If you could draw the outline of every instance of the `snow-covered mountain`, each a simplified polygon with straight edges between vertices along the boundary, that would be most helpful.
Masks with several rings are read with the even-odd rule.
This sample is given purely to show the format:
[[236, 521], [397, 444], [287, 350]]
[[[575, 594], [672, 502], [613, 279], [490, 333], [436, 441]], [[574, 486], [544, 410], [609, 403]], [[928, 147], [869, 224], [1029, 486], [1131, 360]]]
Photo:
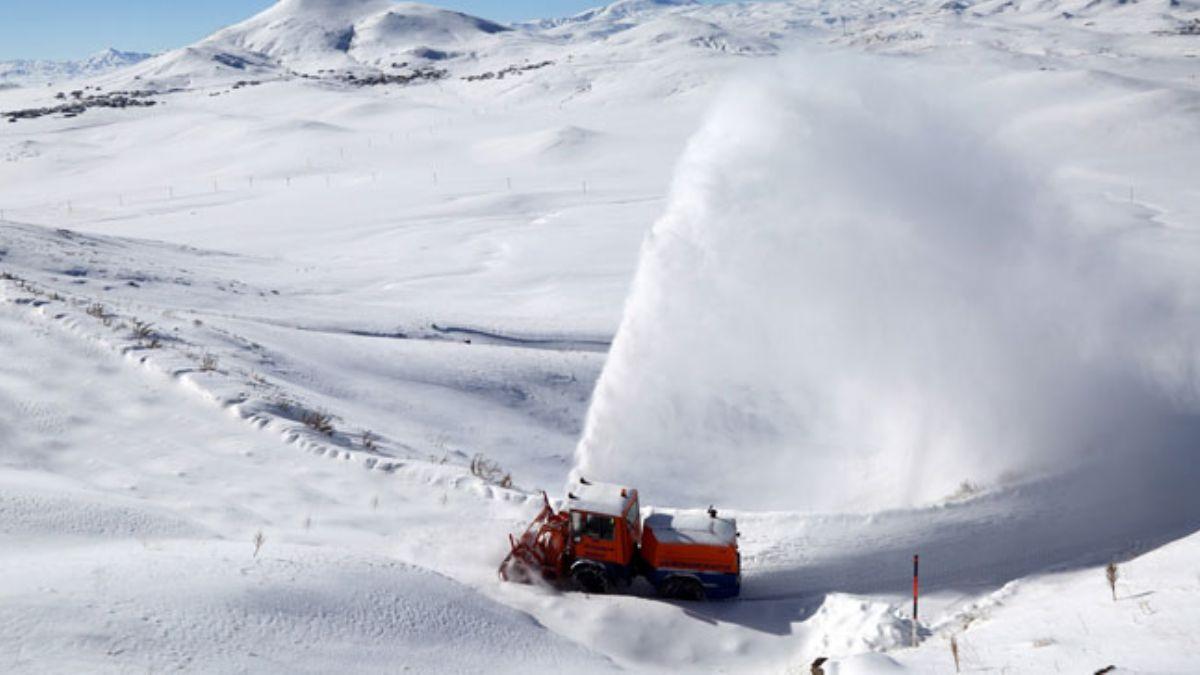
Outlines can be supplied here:
[[[924, 39], [966, 21], [1033, 22], [1050, 26], [1125, 33], [1184, 33], [1199, 29], [1195, 0], [1169, 0], [1132, 3], [1067, 0], [1023, 4], [1010, 0], [947, 3], [913, 0], [898, 3], [873, 1], [851, 7], [828, 0], [811, 3], [789, 2], [702, 4], [694, 0], [623, 0], [574, 15], [506, 26], [483, 18], [418, 3], [387, 0], [282, 0], [259, 14], [196, 43], [145, 62], [136, 71], [137, 78], [169, 86], [186, 86], [215, 79], [344, 76], [390, 77], [425, 68], [447, 68], [452, 76], [532, 62], [559, 61], [587, 51], [616, 60], [641, 62], [680, 50], [760, 57], [784, 51], [808, 30], [841, 30], [849, 40], [899, 50], [921, 48]], [[856, 27], [847, 34], [848, 21]]]
[[189, 47], [165, 55], [144, 65], [143, 77], [162, 77], [244, 72], [316, 74], [327, 71], [352, 72], [375, 71], [390, 72], [503, 49], [508, 42], [521, 37], [509, 27], [474, 16], [417, 3], [382, 0], [351, 0], [333, 3], [316, 0], [282, 0], [256, 16], [221, 31]]
[[675, 48], [740, 55], [775, 54], [788, 39], [796, 17], [808, 11], [790, 3], [776, 3], [762, 11], [755, 7], [734, 10], [703, 5], [691, 0], [626, 0], [566, 18], [506, 26], [486, 19], [418, 3], [383, 0], [355, 0], [333, 3], [310, 0], [282, 0], [261, 13], [198, 42], [146, 62], [136, 72], [140, 79], [175, 84], [224, 78], [314, 76], [333, 74], [393, 75], [421, 68], [449, 68], [453, 74], [469, 74], [483, 66], [499, 68], [530, 62], [559, 61], [581, 51], [606, 52], [617, 61], [671, 53]]
[[27, 60], [0, 61], [0, 83], [16, 83], [39, 84], [97, 76], [128, 66], [139, 63], [151, 57], [151, 54], [121, 51], [110, 48], [80, 60], [68, 61]]
[[597, 21], [611, 21], [632, 20], [638, 15], [670, 9], [700, 6], [699, 0], [619, 0], [611, 4], [589, 9], [569, 17], [542, 19], [532, 24], [543, 27], [551, 27], [569, 23], [581, 23]]

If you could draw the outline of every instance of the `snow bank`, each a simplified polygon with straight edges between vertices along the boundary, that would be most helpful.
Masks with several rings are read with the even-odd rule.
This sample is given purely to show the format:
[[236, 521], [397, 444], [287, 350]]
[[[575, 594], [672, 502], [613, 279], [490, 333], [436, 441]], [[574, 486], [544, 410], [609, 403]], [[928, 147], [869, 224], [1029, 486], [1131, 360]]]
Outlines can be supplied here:
[[1183, 332], [1170, 290], [1150, 287], [1086, 232], [1052, 190], [1040, 169], [992, 143], [951, 72], [920, 76], [892, 63], [813, 58], [781, 68], [774, 77], [733, 87], [692, 142], [678, 168], [670, 205], [644, 245], [640, 268], [610, 360], [597, 386], [576, 468], [590, 478], [635, 484], [662, 504], [730, 503], [760, 509], [869, 509], [926, 502], [951, 495], [964, 480], [984, 484], [1101, 456], [1124, 457], [1180, 444], [1191, 425], [1166, 424], [1181, 408], [1147, 373], [1187, 351], [1171, 343]]
[[547, 631], [529, 616], [500, 605], [465, 586], [432, 572], [382, 558], [348, 554], [328, 554], [307, 546], [274, 546], [270, 554], [251, 559], [241, 544], [169, 540], [146, 545], [134, 542], [109, 543], [54, 551], [5, 552], [6, 585], [0, 592], [0, 634], [19, 646], [0, 655], [0, 668], [7, 672], [161, 672], [171, 670], [209, 672], [330, 673], [350, 663], [355, 672], [551, 672], [566, 669], [590, 673], [616, 670], [608, 661]]

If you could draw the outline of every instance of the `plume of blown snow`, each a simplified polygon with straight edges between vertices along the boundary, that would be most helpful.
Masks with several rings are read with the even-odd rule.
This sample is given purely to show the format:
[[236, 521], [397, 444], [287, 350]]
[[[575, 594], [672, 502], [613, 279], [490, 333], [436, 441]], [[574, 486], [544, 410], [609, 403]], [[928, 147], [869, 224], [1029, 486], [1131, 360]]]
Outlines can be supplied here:
[[1172, 292], [1146, 283], [1088, 236], [1036, 165], [992, 143], [951, 74], [924, 76], [896, 64], [811, 57], [730, 89], [691, 142], [678, 166], [669, 205], [644, 244], [640, 266], [609, 361], [598, 383], [577, 455], [576, 474], [638, 485], [658, 503], [685, 506], [714, 502], [759, 509], [864, 510], [936, 502], [966, 481], [983, 486], [1153, 450], [1156, 444], [1177, 444], [1184, 404], [1150, 376], [1150, 365], [1182, 331]]

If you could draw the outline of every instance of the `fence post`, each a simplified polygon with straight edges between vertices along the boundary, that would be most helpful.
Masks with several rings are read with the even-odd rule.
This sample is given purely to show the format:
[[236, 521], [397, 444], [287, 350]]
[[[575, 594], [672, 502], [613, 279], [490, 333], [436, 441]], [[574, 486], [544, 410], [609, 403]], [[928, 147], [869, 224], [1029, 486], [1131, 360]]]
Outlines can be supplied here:
[[912, 619], [911, 638], [912, 646], [916, 647], [918, 643], [918, 624], [919, 618], [918, 609], [919, 587], [919, 555], [914, 553], [913, 560], [913, 606]]

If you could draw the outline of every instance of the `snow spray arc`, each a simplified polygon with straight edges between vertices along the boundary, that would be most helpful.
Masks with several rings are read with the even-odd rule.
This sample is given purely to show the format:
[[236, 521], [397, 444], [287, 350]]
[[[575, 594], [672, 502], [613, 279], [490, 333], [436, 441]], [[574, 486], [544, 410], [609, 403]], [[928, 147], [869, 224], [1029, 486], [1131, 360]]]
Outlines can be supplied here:
[[1181, 335], [1170, 302], [1083, 234], [1036, 164], [998, 147], [990, 127], [973, 121], [972, 102], [950, 72], [923, 76], [886, 62], [812, 57], [780, 66], [782, 72], [733, 87], [691, 141], [677, 169], [668, 208], [644, 243], [638, 273], [609, 359], [597, 386], [577, 455], [579, 473], [640, 484], [678, 506], [715, 501], [754, 509], [869, 510], [926, 503], [950, 496], [965, 481], [982, 485], [1075, 463], [1081, 453], [1134, 451], [1111, 445], [1125, 428], [1150, 429], [1174, 404], [1146, 377], [1142, 363], [1162, 336]]

